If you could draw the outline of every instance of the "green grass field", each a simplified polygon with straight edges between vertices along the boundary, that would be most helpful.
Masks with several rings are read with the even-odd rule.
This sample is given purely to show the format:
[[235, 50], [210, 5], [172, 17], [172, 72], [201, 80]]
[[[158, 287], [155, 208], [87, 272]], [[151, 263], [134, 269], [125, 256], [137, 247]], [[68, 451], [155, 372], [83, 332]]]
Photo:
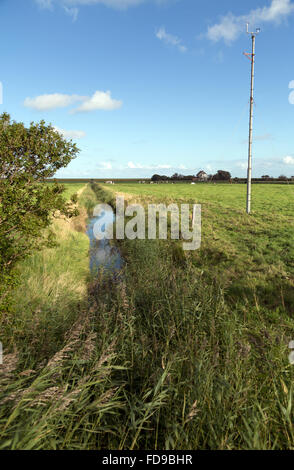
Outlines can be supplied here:
[[[294, 449], [293, 404], [293, 369], [288, 360], [288, 342], [294, 338], [294, 236], [293, 186], [253, 185], [253, 214], [249, 217], [244, 213], [246, 185], [159, 185], [117, 184], [113, 186], [86, 187], [80, 195], [81, 216], [69, 224], [65, 221], [59, 222], [60, 246], [31, 257], [23, 266], [22, 284], [15, 294], [17, 300], [14, 315], [2, 322], [1, 329], [5, 331], [10, 351], [1, 385], [0, 449]], [[202, 204], [202, 244], [199, 250], [183, 253], [181, 241], [147, 240], [122, 240], [118, 244], [125, 261], [120, 280], [115, 280], [103, 271], [92, 281], [87, 273], [88, 253], [84, 233], [86, 215], [98, 201], [112, 202], [116, 192], [125, 194], [128, 202], [186, 202]], [[68, 185], [67, 195], [82, 189]]]
[[[62, 184], [65, 188], [63, 195], [65, 198], [65, 199], [69, 200], [72, 195], [77, 193], [78, 194], [85, 186], [85, 184], [83, 183], [62, 183]], [[46, 183], [49, 184], [53, 184], [51, 183]]]
[[255, 298], [260, 306], [268, 306], [273, 311], [286, 311], [294, 314], [294, 186], [254, 185], [252, 190], [253, 211], [249, 218], [245, 212], [246, 185], [190, 185], [186, 184], [164, 185], [125, 184], [112, 186], [111, 190], [124, 193], [145, 205], [149, 202], [154, 201], [165, 203], [197, 203], [202, 205], [202, 248], [191, 255], [193, 262], [211, 278], [215, 276], [221, 281], [226, 297], [234, 303], [242, 300], [245, 304]]

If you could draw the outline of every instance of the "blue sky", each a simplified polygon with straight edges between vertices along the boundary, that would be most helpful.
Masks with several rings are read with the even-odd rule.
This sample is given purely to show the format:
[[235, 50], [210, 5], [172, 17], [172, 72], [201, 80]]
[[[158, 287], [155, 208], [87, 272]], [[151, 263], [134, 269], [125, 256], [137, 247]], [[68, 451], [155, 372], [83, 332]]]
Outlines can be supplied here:
[[0, 80], [3, 85], [3, 102], [0, 106], [0, 112], [8, 111], [14, 120], [26, 122], [44, 120], [51, 123], [68, 138], [73, 138], [81, 151], [79, 157], [57, 173], [58, 177], [148, 177], [155, 173], [171, 175], [175, 172], [192, 175], [204, 168], [209, 174], [220, 169], [229, 170], [235, 176], [246, 176], [250, 70], [250, 62], [242, 53], [250, 51], [251, 41], [244, 31], [249, 20], [252, 28], [261, 27], [262, 31], [256, 42], [256, 62], [253, 175], [294, 175], [294, 150], [293, 135], [294, 113], [294, 59], [293, 54], [294, 0], [56, 0], [0, 0], [1, 30], [1, 67]]

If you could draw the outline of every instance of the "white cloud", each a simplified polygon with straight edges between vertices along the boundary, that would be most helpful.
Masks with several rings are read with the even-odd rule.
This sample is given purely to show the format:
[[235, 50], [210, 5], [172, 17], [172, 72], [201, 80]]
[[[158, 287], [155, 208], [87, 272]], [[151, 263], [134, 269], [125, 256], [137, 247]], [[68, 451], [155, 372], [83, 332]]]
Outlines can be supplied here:
[[52, 0], [35, 0], [35, 1], [40, 7], [50, 9], [52, 8]]
[[[119, 10], [123, 10], [129, 7], [134, 7], [144, 3], [146, 3], [151, 0], [34, 0], [41, 8], [53, 10], [53, 6], [57, 5], [63, 8], [66, 13], [73, 17], [74, 22], [78, 15], [80, 6], [102, 5]], [[167, 2], [171, 0], [152, 0], [159, 5]]]
[[174, 46], [181, 52], [186, 52], [187, 50], [186, 46], [182, 45], [182, 40], [176, 36], [173, 35], [166, 32], [165, 27], [162, 26], [156, 33], [156, 37], [160, 40], [167, 44]]
[[158, 170], [161, 169], [171, 169], [172, 167], [172, 166], [164, 164], [154, 165], [143, 165], [139, 163], [135, 163], [131, 161], [127, 163], [127, 168], [132, 169]]
[[34, 98], [27, 97], [24, 102], [24, 106], [40, 111], [44, 111], [53, 109], [58, 108], [66, 107], [78, 101], [84, 100], [85, 98], [78, 95], [71, 95], [55, 93], [53, 94], [46, 94], [38, 96]]
[[[294, 105], [294, 91], [292, 91], [289, 95], [289, 103], [293, 105]], [[289, 85], [289, 89], [294, 89], [294, 80], [290, 81]]]
[[98, 167], [99, 170], [112, 170], [112, 164], [109, 162], [100, 162], [100, 165]]
[[141, 4], [146, 0], [35, 0], [38, 5], [44, 8], [52, 8], [54, 4], [64, 6], [66, 6], [70, 8], [76, 6], [91, 5], [98, 4], [102, 4], [106, 6], [119, 9], [123, 9], [131, 6], [135, 6]]
[[232, 41], [236, 39], [240, 33], [241, 28], [239, 22], [241, 21], [232, 14], [230, 13], [222, 18], [220, 23], [209, 27], [207, 33], [207, 38], [215, 42], [216, 42], [222, 39], [227, 43]]
[[122, 101], [115, 100], [111, 98], [111, 92], [96, 91], [92, 97], [86, 96], [74, 95], [60, 94], [58, 93], [41, 95], [34, 98], [27, 97], [24, 101], [24, 106], [40, 111], [46, 111], [54, 109], [67, 107], [78, 102], [83, 102], [79, 107], [73, 109], [72, 112], [87, 112], [97, 110], [111, 110], [119, 108], [122, 106]]
[[96, 110], [112, 110], [120, 108], [123, 104], [122, 101], [116, 100], [111, 97], [111, 91], [102, 92], [104, 91], [96, 91], [92, 97], [85, 99], [81, 105], [72, 112], [88, 112]]
[[247, 169], [248, 164], [245, 162], [237, 162], [236, 165], [237, 167], [243, 170]]
[[287, 156], [283, 158], [283, 163], [289, 165], [294, 165], [294, 157], [290, 156]]
[[74, 7], [68, 7], [65, 5], [64, 4], [64, 9], [67, 14], [72, 17], [74, 23], [77, 20], [78, 16], [78, 12], [79, 12], [78, 8]]
[[268, 133], [266, 133], [262, 135], [256, 135], [254, 138], [255, 141], [265, 141], [272, 140], [273, 137], [272, 134]]
[[74, 130], [66, 130], [59, 128], [55, 126], [54, 129], [68, 139], [78, 139], [82, 138], [86, 136], [86, 134], [84, 131]]
[[245, 29], [246, 22], [249, 22], [252, 28], [255, 26], [259, 26], [263, 23], [270, 22], [279, 23], [290, 15], [294, 10], [294, 3], [290, 0], [271, 0], [271, 4], [268, 6], [258, 8], [249, 12], [248, 14], [237, 16], [231, 13], [231, 12], [221, 18], [220, 22], [209, 27], [206, 35], [211, 41], [215, 42], [223, 40], [227, 43], [230, 43], [238, 38], [238, 37]]

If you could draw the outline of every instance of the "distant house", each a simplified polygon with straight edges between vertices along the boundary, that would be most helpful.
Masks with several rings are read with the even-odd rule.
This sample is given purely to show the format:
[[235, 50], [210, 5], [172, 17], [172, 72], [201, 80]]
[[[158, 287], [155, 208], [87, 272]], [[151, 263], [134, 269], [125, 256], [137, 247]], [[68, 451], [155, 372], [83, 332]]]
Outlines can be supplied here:
[[294, 176], [290, 176], [292, 177], [289, 179], [294, 180]]
[[200, 181], [206, 181], [208, 180], [208, 176], [206, 172], [202, 170], [201, 171], [200, 170], [196, 176], [197, 180]]
[[106, 181], [105, 184], [114, 184], [114, 182], [110, 180], [108, 181]]
[[264, 180], [266, 180], [270, 179], [270, 176], [268, 175], [262, 175], [262, 177], [260, 177]]

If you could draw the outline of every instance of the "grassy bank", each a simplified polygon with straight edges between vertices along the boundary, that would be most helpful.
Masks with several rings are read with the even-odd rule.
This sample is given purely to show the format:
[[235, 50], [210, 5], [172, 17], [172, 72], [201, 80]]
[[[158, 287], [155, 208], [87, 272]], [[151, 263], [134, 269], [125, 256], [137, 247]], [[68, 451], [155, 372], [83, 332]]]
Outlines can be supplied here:
[[[68, 248], [71, 266], [80, 282], [67, 284], [75, 301], [66, 306], [57, 304], [58, 295], [45, 302], [48, 290], [39, 304], [40, 312], [30, 313], [31, 322], [22, 324], [22, 306], [18, 315], [20, 327], [14, 329], [14, 339], [10, 344], [10, 353], [6, 358], [2, 379], [0, 431], [1, 448], [28, 449], [294, 449], [293, 411], [293, 371], [288, 362], [287, 342], [294, 337], [294, 325], [291, 302], [282, 302], [282, 295], [266, 304], [252, 282], [250, 293], [234, 297], [227, 293], [237, 277], [229, 275], [231, 265], [240, 269], [239, 283], [242, 292], [242, 276], [247, 286], [246, 269], [253, 272], [256, 245], [253, 233], [245, 257], [240, 257], [237, 248], [248, 227], [241, 209], [223, 199], [223, 207], [216, 216], [214, 209], [220, 206], [220, 195], [215, 199], [207, 197], [204, 220], [203, 257], [198, 253], [183, 255], [179, 243], [162, 241], [126, 240], [119, 243], [125, 262], [121, 278], [115, 281], [104, 272], [88, 283], [88, 293], [84, 293], [87, 275], [83, 268], [83, 248], [73, 257], [73, 244]], [[90, 211], [98, 199], [113, 204], [114, 194], [107, 188], [89, 187], [80, 195], [80, 203]], [[281, 243], [278, 230], [282, 223], [291, 219], [286, 206], [285, 213], [255, 215], [258, 225], [270, 223], [276, 237], [268, 236], [268, 243]], [[138, 186], [126, 189], [128, 200], [157, 201], [156, 193], [140, 194]], [[281, 279], [286, 271], [289, 284], [292, 280], [291, 265], [275, 250], [272, 256], [283, 261], [283, 272], [276, 269]], [[223, 240], [214, 240], [227, 230], [233, 225], [237, 229]], [[266, 271], [261, 270], [262, 282], [271, 282], [269, 266]], [[56, 291], [61, 274], [59, 270], [51, 287]], [[178, 201], [193, 199], [194, 195], [178, 196]], [[10, 318], [5, 327], [12, 329], [15, 320]], [[32, 265], [26, 277], [35, 276]], [[113, 190], [121, 192], [125, 189], [116, 186]], [[30, 351], [43, 349], [42, 353], [35, 354]], [[213, 256], [216, 252], [227, 256]], [[67, 243], [72, 233], [65, 237]], [[166, 195], [166, 201], [173, 198]]]
[[[20, 282], [14, 293], [14, 308], [8, 318], [4, 317], [1, 323], [1, 340], [6, 350], [16, 346], [18, 351], [22, 350], [20, 361], [24, 367], [34, 367], [34, 363], [46, 358], [56, 350], [66, 329], [71, 325], [75, 317], [79, 303], [85, 298], [87, 291], [87, 282], [89, 275], [87, 256], [89, 244], [88, 239], [85, 233], [87, 213], [81, 205], [79, 216], [71, 220], [63, 218], [54, 220], [52, 227], [58, 243], [56, 247], [45, 249], [32, 255], [17, 266], [20, 273]], [[66, 189], [65, 196], [69, 199], [72, 194], [84, 191], [86, 185], [73, 185]]]

